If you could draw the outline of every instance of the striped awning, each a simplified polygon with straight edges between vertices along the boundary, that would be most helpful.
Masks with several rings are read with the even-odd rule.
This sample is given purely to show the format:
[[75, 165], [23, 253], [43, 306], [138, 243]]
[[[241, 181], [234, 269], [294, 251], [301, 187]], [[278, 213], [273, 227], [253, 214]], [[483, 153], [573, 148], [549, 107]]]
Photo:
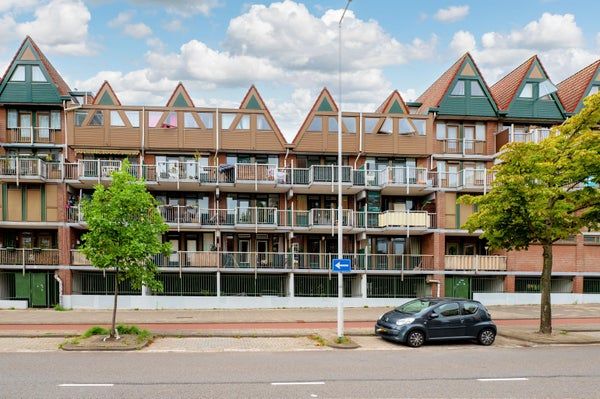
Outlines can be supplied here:
[[79, 154], [98, 154], [121, 155], [138, 155], [140, 150], [113, 149], [109, 148], [110, 149], [87, 148], [81, 148], [79, 149], [75, 149], [75, 152]]

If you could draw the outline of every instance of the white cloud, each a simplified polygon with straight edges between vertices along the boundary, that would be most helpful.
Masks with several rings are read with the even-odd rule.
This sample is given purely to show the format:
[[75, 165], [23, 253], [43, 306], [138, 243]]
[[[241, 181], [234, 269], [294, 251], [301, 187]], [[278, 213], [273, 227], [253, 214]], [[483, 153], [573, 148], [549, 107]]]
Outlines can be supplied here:
[[180, 19], [174, 19], [163, 25], [164, 29], [171, 32], [175, 32], [179, 31], [183, 29], [183, 25]]
[[211, 11], [215, 8], [220, 6], [221, 2], [217, 0], [131, 0], [133, 3], [146, 6], [157, 6], [164, 7], [170, 13], [179, 15], [183, 17], [188, 17], [197, 14], [201, 14], [206, 16], [210, 15]]
[[113, 28], [120, 28], [124, 34], [130, 36], [134, 38], [139, 39], [150, 36], [152, 33], [152, 29], [145, 24], [140, 22], [136, 23], [131, 22], [134, 14], [130, 11], [126, 12], [121, 12], [113, 19], [108, 22], [108, 25]]
[[[88, 26], [91, 19], [90, 12], [81, 0], [52, 0], [47, 3], [36, 8], [33, 15], [33, 19], [18, 23], [10, 12], [5, 14], [0, 18], [0, 43], [10, 43], [16, 40], [22, 40], [26, 35], [30, 35], [45, 52], [52, 53], [75, 55], [88, 55], [94, 53], [88, 41]], [[23, 4], [30, 4], [27, 0]], [[9, 3], [2, 3], [4, 7]]]
[[39, 0], [2, 0], [0, 3], [0, 13], [10, 11], [17, 12], [34, 8], [36, 6], [39, 4]]
[[108, 26], [112, 27], [113, 28], [117, 28], [122, 26], [131, 21], [133, 14], [131, 11], [123, 11], [125, 12], [120, 12], [117, 16], [108, 22]]
[[469, 11], [469, 5], [464, 5], [462, 6], [451, 6], [447, 8], [443, 8], [438, 10], [434, 16], [435, 19], [442, 22], [455, 22], [464, 19], [468, 15]]
[[561, 15], [557, 14], [544, 13], [538, 20], [531, 21], [521, 28], [506, 33], [500, 32], [488, 32], [483, 34], [478, 44], [473, 34], [467, 31], [456, 31], [449, 46], [456, 56], [468, 51], [472, 53], [485, 76], [488, 83], [494, 82], [534, 54], [538, 54], [553, 81], [557, 82], [589, 64], [598, 58], [598, 51], [592, 51], [584, 47], [583, 33], [572, 14]]

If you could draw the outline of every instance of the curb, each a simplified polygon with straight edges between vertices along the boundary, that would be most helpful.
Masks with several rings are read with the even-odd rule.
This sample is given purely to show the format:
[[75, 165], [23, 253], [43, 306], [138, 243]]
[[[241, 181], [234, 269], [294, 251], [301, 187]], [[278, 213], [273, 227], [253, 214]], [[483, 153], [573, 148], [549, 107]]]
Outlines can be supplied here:
[[499, 333], [496, 335], [511, 339], [527, 343], [539, 345], [593, 345], [600, 344], [600, 340], [591, 340], [583, 342], [581, 341], [556, 342], [550, 342], [542, 340], [538, 340], [524, 337], [517, 335], [503, 333]]

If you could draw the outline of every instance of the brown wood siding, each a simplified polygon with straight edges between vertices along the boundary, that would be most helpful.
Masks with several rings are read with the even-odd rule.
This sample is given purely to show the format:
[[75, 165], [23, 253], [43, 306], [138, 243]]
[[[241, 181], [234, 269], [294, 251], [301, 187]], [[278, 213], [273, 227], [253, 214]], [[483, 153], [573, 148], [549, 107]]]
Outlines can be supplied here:
[[185, 148], [194, 148], [206, 150], [211, 150], [215, 148], [215, 139], [213, 131], [197, 129], [184, 129], [184, 138], [183, 143]]
[[22, 197], [21, 188], [14, 188], [12, 189], [8, 189], [8, 194], [7, 198], [8, 202], [6, 206], [8, 210], [7, 215], [7, 221], [22, 221]]
[[31, 188], [31, 187], [27, 189], [26, 207], [27, 205], [27, 221], [36, 222], [41, 221], [41, 190], [38, 188]]
[[302, 152], [312, 152], [316, 151], [318, 152], [323, 150], [323, 132], [306, 132], [302, 137], [295, 147], [295, 151]]
[[46, 221], [50, 222], [54, 222], [58, 221], [58, 185], [52, 184], [46, 184]]
[[152, 149], [176, 149], [180, 147], [179, 142], [179, 136], [178, 129], [150, 128], [148, 132], [147, 148]]
[[445, 200], [445, 205], [446, 210], [445, 219], [445, 225], [444, 227], [448, 229], [452, 229], [456, 228], [456, 193], [447, 192], [444, 194]]
[[257, 131], [255, 135], [255, 149], [269, 151], [285, 152], [285, 148], [281, 144], [275, 132], [271, 131]]
[[76, 127], [72, 130], [73, 134], [73, 140], [68, 143], [78, 146], [102, 147], [106, 145], [104, 136], [105, 134], [104, 127]]
[[[254, 144], [253, 135], [254, 137], [254, 132], [248, 131], [234, 131], [228, 130], [226, 131], [222, 131], [220, 137], [221, 141], [220, 145], [221, 149], [226, 150], [236, 150], [240, 151], [247, 150], [254, 150], [258, 148]], [[265, 150], [265, 148], [260, 148], [261, 150]]]
[[109, 131], [109, 145], [119, 147], [128, 147], [141, 148], [141, 130], [137, 128], [117, 127], [111, 127]]

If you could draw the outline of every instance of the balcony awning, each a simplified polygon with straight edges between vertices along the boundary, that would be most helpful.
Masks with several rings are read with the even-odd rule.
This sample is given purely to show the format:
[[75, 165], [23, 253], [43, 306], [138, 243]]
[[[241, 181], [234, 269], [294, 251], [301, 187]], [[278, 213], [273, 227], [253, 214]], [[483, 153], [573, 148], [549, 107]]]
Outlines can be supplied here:
[[112, 149], [108, 149], [86, 148], [82, 148], [80, 149], [75, 149], [75, 152], [79, 154], [100, 154], [121, 155], [139, 155], [139, 150]]

